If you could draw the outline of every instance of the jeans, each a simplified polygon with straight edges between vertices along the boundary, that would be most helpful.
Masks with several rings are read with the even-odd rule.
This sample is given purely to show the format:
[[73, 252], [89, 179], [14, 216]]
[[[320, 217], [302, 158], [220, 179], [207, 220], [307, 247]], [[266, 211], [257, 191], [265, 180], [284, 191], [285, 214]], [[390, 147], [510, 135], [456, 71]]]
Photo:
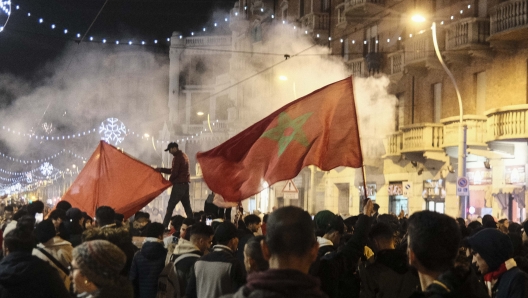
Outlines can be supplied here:
[[181, 201], [188, 219], [193, 217], [192, 209], [190, 204], [189, 189], [189, 183], [184, 183], [182, 184], [173, 184], [173, 186], [167, 207], [165, 216], [163, 222], [164, 227], [168, 227], [175, 207]]

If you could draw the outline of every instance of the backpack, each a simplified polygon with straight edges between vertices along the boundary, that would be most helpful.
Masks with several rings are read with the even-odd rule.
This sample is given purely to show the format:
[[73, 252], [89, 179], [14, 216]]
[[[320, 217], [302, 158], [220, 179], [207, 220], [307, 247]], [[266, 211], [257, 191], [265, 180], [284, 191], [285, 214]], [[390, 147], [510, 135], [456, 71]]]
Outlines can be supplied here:
[[171, 261], [165, 266], [159, 276], [158, 281], [158, 288], [156, 298], [179, 298], [183, 297], [184, 293], [182, 293], [181, 281], [176, 268], [176, 264], [181, 260], [187, 257], [191, 257], [200, 258], [201, 256], [197, 254], [187, 253], [188, 254], [183, 254], [174, 260], [173, 261], [174, 254], [171, 258]]

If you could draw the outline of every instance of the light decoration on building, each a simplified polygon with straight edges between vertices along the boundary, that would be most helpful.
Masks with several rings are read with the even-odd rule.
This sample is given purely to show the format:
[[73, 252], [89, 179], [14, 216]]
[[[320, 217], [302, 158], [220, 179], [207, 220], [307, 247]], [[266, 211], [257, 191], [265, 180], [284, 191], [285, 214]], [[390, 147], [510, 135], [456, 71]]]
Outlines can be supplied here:
[[119, 144], [123, 141], [126, 135], [126, 127], [123, 122], [122, 122], [116, 118], [109, 118], [102, 122], [99, 128], [99, 134], [101, 135], [101, 139], [106, 141], [108, 143], [112, 143], [117, 146]]
[[9, 0], [0, 0], [0, 32], [2, 32], [7, 24], [11, 14], [11, 1]]
[[40, 167], [40, 172], [45, 176], [50, 176], [52, 173], [54, 169], [53, 165], [47, 162], [44, 162]]
[[32, 173], [26, 173], [26, 181], [27, 183], [31, 183], [33, 182], [33, 178]]

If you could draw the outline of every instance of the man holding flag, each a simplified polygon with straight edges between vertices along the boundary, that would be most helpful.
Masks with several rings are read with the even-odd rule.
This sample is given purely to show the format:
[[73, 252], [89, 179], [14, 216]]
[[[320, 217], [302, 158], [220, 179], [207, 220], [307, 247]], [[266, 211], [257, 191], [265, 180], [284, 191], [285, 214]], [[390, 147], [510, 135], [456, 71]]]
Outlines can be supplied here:
[[175, 206], [181, 201], [186, 213], [188, 219], [193, 217], [192, 209], [190, 205], [189, 190], [190, 177], [189, 164], [189, 160], [186, 154], [179, 150], [178, 144], [172, 141], [165, 150], [173, 155], [172, 168], [156, 168], [157, 171], [161, 173], [170, 174], [169, 180], [173, 185], [166, 212], [163, 222], [164, 227], [167, 228], [169, 224]]

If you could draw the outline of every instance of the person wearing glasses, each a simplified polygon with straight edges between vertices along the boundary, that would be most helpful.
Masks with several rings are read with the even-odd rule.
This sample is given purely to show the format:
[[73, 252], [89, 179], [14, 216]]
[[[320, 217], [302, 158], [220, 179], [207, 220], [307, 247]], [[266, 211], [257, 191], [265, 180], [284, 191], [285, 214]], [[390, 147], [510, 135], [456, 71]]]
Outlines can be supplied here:
[[132, 298], [134, 294], [132, 286], [126, 278], [120, 274], [126, 262], [126, 256], [117, 246], [105, 240], [95, 240], [86, 242], [76, 247], [73, 251], [73, 259], [68, 269], [73, 283], [73, 288], [78, 297], [89, 298], [118, 297], [125, 298]]

